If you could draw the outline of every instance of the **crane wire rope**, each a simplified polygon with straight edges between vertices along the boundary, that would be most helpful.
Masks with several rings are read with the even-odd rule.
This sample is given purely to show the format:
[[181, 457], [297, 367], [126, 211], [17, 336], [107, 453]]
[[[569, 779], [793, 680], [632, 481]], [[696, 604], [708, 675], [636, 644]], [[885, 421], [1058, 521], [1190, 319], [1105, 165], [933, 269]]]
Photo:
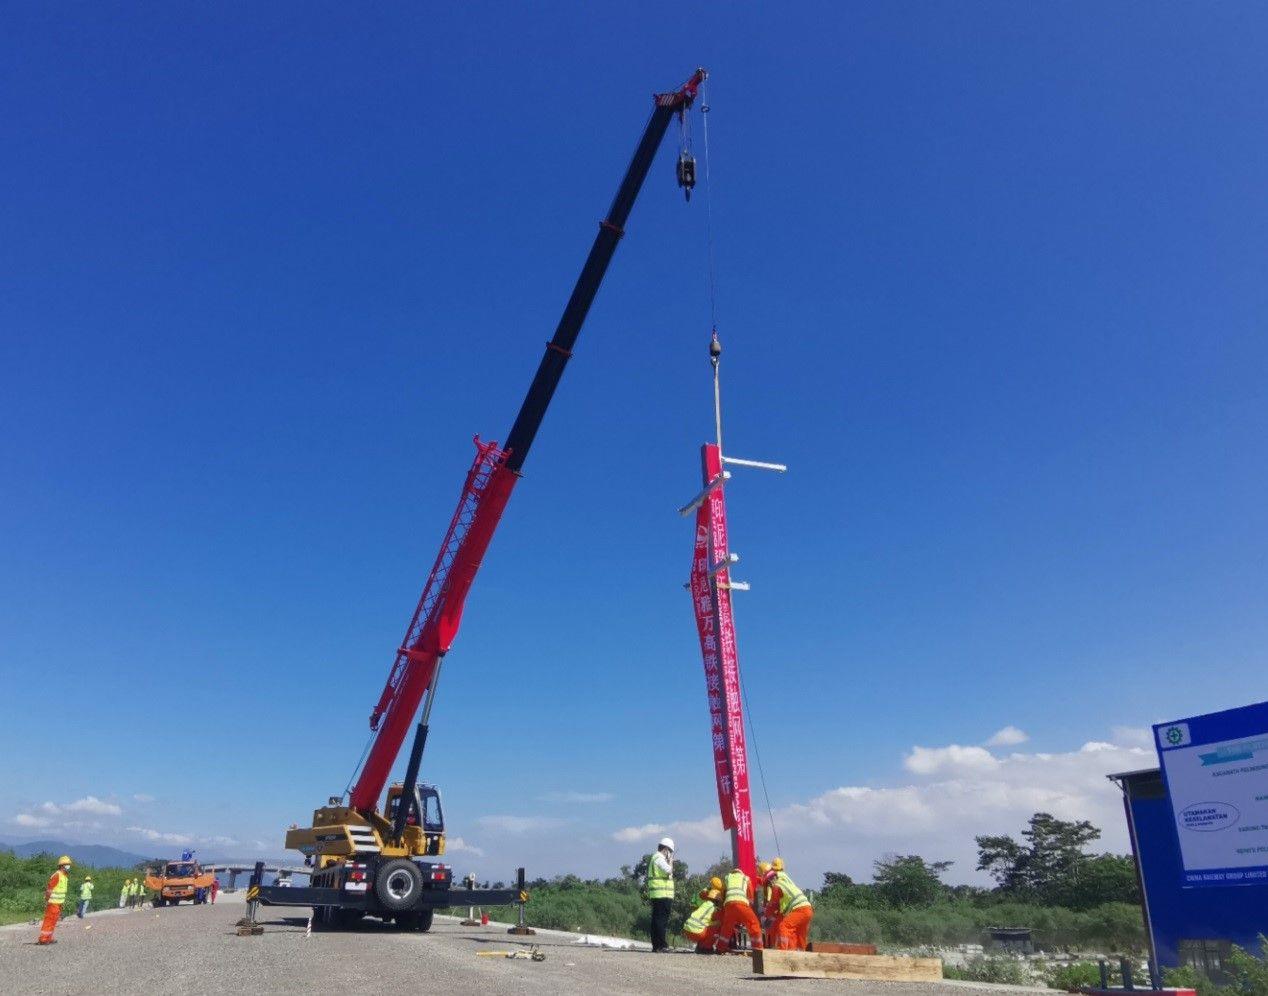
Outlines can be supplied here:
[[[712, 212], [711, 181], [711, 167], [708, 118], [710, 107], [708, 100], [707, 79], [701, 86], [701, 111], [704, 152], [704, 167], [706, 216], [707, 269], [711, 327], [711, 335], [717, 339], [717, 294]], [[777, 854], [782, 853], [766, 780], [743, 672], [739, 670], [740, 690], [756, 761], [766, 809]], [[713, 367], [715, 422], [719, 452], [722, 443], [719, 365], [715, 358]], [[684, 132], [685, 142], [690, 143], [689, 132]]]
[[372, 731], [367, 740], [361, 756], [354, 767], [342, 794], [343, 799], [347, 797], [354, 780], [355, 780], [363, 765], [374, 741], [376, 736], [376, 732]]

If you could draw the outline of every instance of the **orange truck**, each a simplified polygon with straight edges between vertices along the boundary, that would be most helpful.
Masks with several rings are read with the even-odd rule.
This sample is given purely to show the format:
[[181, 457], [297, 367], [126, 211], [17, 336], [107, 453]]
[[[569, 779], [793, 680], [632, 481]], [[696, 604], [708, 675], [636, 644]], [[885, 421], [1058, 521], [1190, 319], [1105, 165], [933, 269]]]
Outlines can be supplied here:
[[212, 873], [203, 871], [197, 861], [168, 861], [156, 869], [148, 869], [145, 881], [145, 888], [154, 894], [153, 906], [178, 905], [182, 900], [194, 903], [205, 903], [214, 878]]

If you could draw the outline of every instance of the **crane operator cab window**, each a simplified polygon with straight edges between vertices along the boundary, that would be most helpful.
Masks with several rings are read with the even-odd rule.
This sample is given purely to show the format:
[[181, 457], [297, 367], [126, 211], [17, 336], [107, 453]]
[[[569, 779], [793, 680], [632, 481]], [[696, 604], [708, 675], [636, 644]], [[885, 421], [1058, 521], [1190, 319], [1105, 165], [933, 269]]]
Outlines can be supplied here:
[[[438, 790], [431, 786], [417, 785], [415, 789], [415, 804], [407, 816], [405, 823], [407, 827], [418, 826], [420, 813], [422, 818], [422, 827], [430, 845], [434, 837], [438, 849], [439, 838], [444, 832], [443, 814]], [[389, 821], [395, 821], [400, 806], [409, 799], [404, 792], [398, 791], [389, 796], [386, 815]], [[433, 847], [429, 846], [428, 853], [439, 853]]]

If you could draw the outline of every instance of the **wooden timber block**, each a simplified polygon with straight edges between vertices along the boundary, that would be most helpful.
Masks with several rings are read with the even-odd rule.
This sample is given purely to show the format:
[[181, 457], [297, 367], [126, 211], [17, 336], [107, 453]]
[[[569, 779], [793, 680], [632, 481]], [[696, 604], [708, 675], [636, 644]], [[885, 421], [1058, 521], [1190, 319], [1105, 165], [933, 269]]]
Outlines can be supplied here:
[[809, 943], [806, 950], [821, 953], [867, 955], [877, 955], [877, 947], [873, 944], [823, 941]]
[[773, 950], [767, 949], [752, 952], [754, 974], [758, 975], [812, 978], [834, 978], [885, 981], [942, 981], [942, 959], [881, 955], [864, 955]]

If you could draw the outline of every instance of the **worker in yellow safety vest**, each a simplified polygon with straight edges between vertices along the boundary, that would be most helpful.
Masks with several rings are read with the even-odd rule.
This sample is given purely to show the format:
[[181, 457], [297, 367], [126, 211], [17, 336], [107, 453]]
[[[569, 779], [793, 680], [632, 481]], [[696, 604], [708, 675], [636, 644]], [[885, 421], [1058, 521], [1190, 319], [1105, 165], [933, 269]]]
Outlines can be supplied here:
[[809, 900], [786, 873], [782, 859], [777, 857], [764, 876], [767, 893], [766, 915], [774, 924], [774, 946], [783, 950], [806, 950], [813, 913], [813, 908]]
[[69, 885], [69, 870], [72, 863], [70, 857], [64, 855], [58, 858], [57, 867], [46, 884], [45, 894], [46, 902], [46, 909], [37, 943], [43, 945], [56, 943], [53, 936], [57, 924], [60, 919], [63, 905], [67, 897]]
[[724, 953], [729, 949], [737, 929], [742, 926], [747, 930], [752, 950], [762, 950], [764, 946], [761, 925], [753, 909], [754, 889], [752, 880], [740, 868], [735, 868], [724, 877], [723, 911], [716, 944], [719, 951]]
[[651, 928], [652, 952], [660, 952], [668, 949], [667, 929], [670, 910], [674, 896], [673, 865], [674, 841], [666, 836], [658, 844], [657, 851], [650, 856], [647, 866], [646, 879], [646, 895], [652, 905]]
[[146, 890], [143, 877], [138, 877], [134, 882], [134, 893], [136, 905], [138, 909], [142, 908], [146, 894]]
[[699, 897], [702, 901], [686, 920], [682, 932], [684, 937], [695, 944], [697, 953], [713, 953], [721, 913], [720, 902], [723, 893], [715, 888], [700, 890]]
[[91, 876], [86, 876], [80, 888], [77, 909], [77, 918], [84, 918], [90, 905], [94, 888], [93, 880]]

